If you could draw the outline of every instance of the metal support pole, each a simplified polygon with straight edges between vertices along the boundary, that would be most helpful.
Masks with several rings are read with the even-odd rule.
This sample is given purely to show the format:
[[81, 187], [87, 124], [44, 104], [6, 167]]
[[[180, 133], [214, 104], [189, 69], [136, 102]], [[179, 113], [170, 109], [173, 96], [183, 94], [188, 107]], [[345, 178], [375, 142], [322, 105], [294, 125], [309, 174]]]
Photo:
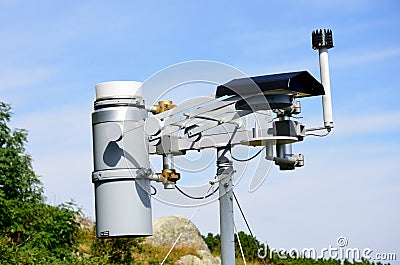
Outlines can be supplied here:
[[221, 244], [221, 257], [222, 265], [230, 265], [235, 264], [235, 255], [234, 234], [233, 211], [233, 170], [231, 152], [231, 146], [229, 145], [225, 147], [221, 147], [217, 148], [217, 174], [219, 182], [219, 192], [220, 214], [220, 222]]
[[324, 87], [325, 93], [322, 97], [323, 108], [324, 126], [327, 128], [333, 128], [332, 106], [331, 94], [330, 83], [329, 64], [328, 59], [328, 50], [325, 46], [324, 48], [319, 49], [320, 74], [321, 81]]

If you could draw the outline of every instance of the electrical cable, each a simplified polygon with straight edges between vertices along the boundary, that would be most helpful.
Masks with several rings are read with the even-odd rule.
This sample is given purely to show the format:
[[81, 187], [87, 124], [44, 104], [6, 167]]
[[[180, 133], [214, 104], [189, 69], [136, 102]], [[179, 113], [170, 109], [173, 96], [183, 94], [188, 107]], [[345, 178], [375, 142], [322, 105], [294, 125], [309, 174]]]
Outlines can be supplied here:
[[330, 134], [330, 131], [326, 131], [328, 132], [324, 134], [315, 134], [311, 133], [305, 135], [307, 136], [311, 136], [324, 137]]
[[152, 184], [151, 187], [152, 188], [154, 192], [150, 194], [153, 196], [157, 194], [157, 190]]
[[[193, 219], [197, 213], [201, 206], [202, 205], [199, 205], [194, 212], [190, 218], [187, 222], [183, 229], [182, 228], [181, 232], [175, 241], [166, 255], [160, 264], [161, 265], [163, 265], [174, 248], [185, 231], [186, 231], [187, 227], [189, 224]], [[211, 189], [213, 185], [211, 183], [210, 187], [206, 193], [207, 194]], [[204, 198], [206, 196], [205, 194]]]
[[210, 197], [216, 193], [218, 191], [219, 187], [218, 187], [213, 191], [211, 192], [213, 193], [208, 194], [205, 196], [201, 197], [197, 197], [190, 195], [185, 192], [180, 188], [176, 185], [175, 184], [176, 189], [182, 194], [187, 197], [191, 199], [197, 199], [195, 200], [201, 199], [205, 199]]
[[232, 159], [239, 162], [246, 162], [251, 160], [258, 156], [265, 148], [266, 147], [264, 147], [260, 149], [256, 154], [251, 157], [244, 159], [239, 159], [232, 156]]
[[[259, 248], [259, 244], [258, 244], [256, 239], [253, 234], [249, 224], [245, 215], [240, 205], [236, 195], [235, 192], [232, 192], [237, 205], [245, 222], [251, 236], [252, 237], [257, 248], [258, 250]], [[264, 259], [262, 259], [264, 264], [265, 265], [266, 265], [266, 263]]]
[[302, 119], [305, 117], [301, 116], [292, 116], [292, 118], [297, 119]]

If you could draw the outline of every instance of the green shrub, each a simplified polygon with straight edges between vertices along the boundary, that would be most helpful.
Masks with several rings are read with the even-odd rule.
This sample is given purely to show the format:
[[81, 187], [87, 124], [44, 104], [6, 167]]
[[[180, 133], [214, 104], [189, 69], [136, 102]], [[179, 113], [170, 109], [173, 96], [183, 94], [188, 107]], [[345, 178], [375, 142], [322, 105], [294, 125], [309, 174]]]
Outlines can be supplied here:
[[0, 251], [2, 255], [0, 263], [5, 264], [55, 264], [59, 262], [71, 262], [76, 258], [73, 254], [76, 246], [75, 238], [78, 231], [79, 225], [75, 220], [75, 216], [80, 213], [76, 206], [71, 202], [53, 206], [46, 204], [42, 185], [38, 177], [32, 169], [31, 158], [24, 148], [27, 141], [27, 131], [19, 129], [11, 130], [8, 125], [12, 115], [10, 106], [0, 101]]

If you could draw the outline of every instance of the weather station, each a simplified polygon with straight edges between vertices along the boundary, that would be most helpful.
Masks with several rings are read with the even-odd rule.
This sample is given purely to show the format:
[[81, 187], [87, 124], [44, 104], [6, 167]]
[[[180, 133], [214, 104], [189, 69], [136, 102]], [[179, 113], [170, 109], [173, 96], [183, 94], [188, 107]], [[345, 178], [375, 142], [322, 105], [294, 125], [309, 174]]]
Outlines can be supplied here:
[[[210, 186], [203, 198], [218, 192], [221, 242], [221, 260], [223, 265], [235, 265], [235, 248], [234, 241], [235, 231], [233, 215], [235, 169], [231, 150], [235, 146], [261, 147], [256, 156], [264, 152], [265, 162], [273, 163], [281, 170], [294, 170], [305, 165], [304, 155], [293, 153], [292, 145], [303, 141], [309, 136], [326, 136], [333, 128], [332, 110], [328, 56], [328, 49], [333, 47], [332, 30], [317, 30], [312, 33], [312, 48], [319, 51], [320, 82], [307, 71], [290, 72], [259, 76], [234, 78], [227, 82], [218, 84], [213, 97], [205, 97], [189, 100], [182, 104], [176, 104], [168, 99], [164, 99], [153, 105], [146, 105], [142, 92], [142, 82], [118, 81], [104, 82], [96, 85], [96, 97], [92, 119], [94, 171], [91, 176], [95, 192], [96, 234], [98, 238], [152, 236], [152, 220], [151, 199], [154, 193], [152, 183], [169, 192], [180, 192], [179, 180], [186, 177], [175, 168], [174, 158], [193, 150], [216, 149], [216, 174], [209, 180]], [[322, 97], [323, 126], [310, 128], [294, 118], [301, 113], [301, 98]], [[162, 169], [156, 173], [150, 164], [150, 156], [159, 156], [162, 162]], [[270, 116], [268, 122], [260, 121]]]

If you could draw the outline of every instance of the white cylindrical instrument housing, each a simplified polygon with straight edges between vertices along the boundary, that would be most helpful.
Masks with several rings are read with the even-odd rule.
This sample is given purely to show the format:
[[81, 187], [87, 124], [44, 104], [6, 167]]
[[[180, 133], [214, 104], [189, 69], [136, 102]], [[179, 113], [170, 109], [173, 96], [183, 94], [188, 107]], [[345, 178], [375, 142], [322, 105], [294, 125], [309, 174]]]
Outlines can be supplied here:
[[334, 126], [333, 122], [332, 107], [331, 93], [330, 82], [329, 61], [328, 58], [328, 49], [325, 47], [319, 49], [319, 57], [320, 71], [320, 75], [321, 81], [325, 91], [325, 95], [322, 96], [323, 113], [324, 123], [325, 128], [333, 128]]
[[148, 141], [143, 126], [124, 132], [124, 127], [133, 127], [147, 117], [147, 113], [141, 93], [141, 83], [129, 81], [102, 82], [96, 86], [96, 100], [94, 104], [95, 110], [92, 115], [93, 145], [93, 152], [94, 170], [92, 174], [92, 180], [95, 190], [96, 234], [98, 238], [115, 237], [125, 237], [148, 236], [152, 235], [152, 222], [150, 180], [139, 173], [146, 169], [150, 168], [149, 161]]

